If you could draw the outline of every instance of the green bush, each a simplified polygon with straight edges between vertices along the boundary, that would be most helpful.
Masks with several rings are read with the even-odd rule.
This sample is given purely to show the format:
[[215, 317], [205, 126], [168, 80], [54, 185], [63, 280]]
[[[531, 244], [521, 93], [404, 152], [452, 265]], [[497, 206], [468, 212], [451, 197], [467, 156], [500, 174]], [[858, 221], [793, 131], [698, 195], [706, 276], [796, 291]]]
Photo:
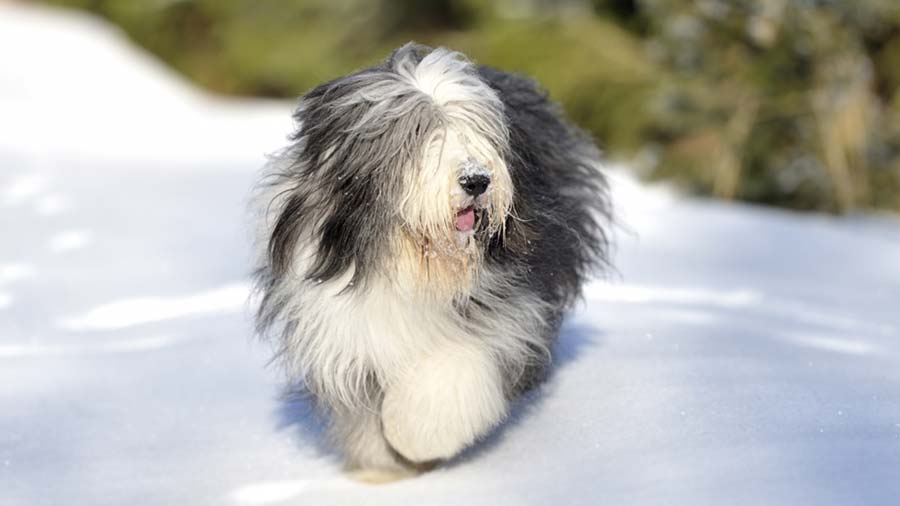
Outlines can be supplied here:
[[221, 94], [294, 98], [322, 81], [374, 63], [408, 40], [460, 49], [478, 62], [534, 76], [560, 101], [574, 120], [597, 136], [610, 158], [628, 160], [644, 177], [674, 180], [695, 193], [793, 208], [839, 212], [860, 208], [900, 209], [900, 1], [884, 0], [503, 0], [491, 3], [472, 0], [317, 0], [297, 1], [253, 0], [48, 0], [54, 4], [90, 10], [120, 25], [134, 40], [201, 85]]

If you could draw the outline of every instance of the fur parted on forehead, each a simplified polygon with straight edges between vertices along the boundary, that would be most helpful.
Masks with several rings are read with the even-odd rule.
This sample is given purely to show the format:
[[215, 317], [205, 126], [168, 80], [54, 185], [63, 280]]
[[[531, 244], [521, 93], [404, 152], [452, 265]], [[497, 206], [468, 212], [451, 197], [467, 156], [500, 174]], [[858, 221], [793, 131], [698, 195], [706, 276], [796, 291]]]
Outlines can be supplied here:
[[[361, 286], [374, 271], [387, 275], [385, 261], [399, 255], [415, 256], [415, 250], [454, 249], [455, 235], [452, 190], [458, 184], [452, 147], [486, 165], [493, 178], [491, 198], [484, 215], [481, 234], [494, 234], [503, 228], [512, 203], [513, 191], [505, 160], [509, 138], [501, 99], [478, 75], [477, 68], [457, 52], [409, 44], [396, 51], [382, 64], [321, 85], [303, 96], [294, 117], [298, 125], [292, 144], [280, 157], [272, 184], [280, 190], [268, 251], [271, 274], [281, 276], [294, 269], [298, 243], [315, 244], [313, 257], [297, 275], [316, 281], [327, 281], [353, 269], [352, 286]], [[436, 277], [438, 259], [425, 259]], [[455, 265], [443, 270], [455, 271]]]

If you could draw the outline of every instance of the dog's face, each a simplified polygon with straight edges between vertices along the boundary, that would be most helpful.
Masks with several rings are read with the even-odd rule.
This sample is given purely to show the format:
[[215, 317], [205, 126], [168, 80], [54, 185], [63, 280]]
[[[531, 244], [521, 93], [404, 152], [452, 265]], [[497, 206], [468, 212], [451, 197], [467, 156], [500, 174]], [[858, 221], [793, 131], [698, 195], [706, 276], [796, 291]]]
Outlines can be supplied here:
[[295, 117], [301, 125], [288, 152], [288, 190], [283, 194], [278, 218], [271, 234], [269, 253], [274, 267], [292, 268], [298, 247], [314, 251], [305, 271], [306, 278], [326, 281], [352, 270], [354, 287], [373, 274], [404, 286], [435, 295], [455, 297], [466, 293], [478, 274], [486, 241], [503, 232], [512, 211], [514, 189], [505, 158], [508, 153], [508, 135], [502, 103], [496, 92], [480, 79], [474, 66], [457, 53], [444, 50], [426, 52], [423, 48], [408, 45], [394, 53], [383, 65], [361, 71], [320, 86], [303, 97]]
[[507, 166], [492, 143], [471, 131], [466, 132], [456, 125], [438, 127], [424, 146], [424, 156], [405, 169], [404, 194], [399, 211], [403, 225], [400, 232], [409, 235], [411, 240], [422, 243], [433, 256], [477, 255], [480, 243], [503, 228], [510, 209], [512, 192]]

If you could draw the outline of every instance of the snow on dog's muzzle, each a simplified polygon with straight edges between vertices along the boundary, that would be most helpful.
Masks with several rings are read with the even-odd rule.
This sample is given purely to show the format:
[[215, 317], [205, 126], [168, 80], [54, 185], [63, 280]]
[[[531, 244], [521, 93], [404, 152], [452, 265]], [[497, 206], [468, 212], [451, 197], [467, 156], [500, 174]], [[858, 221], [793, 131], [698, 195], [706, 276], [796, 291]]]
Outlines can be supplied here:
[[465, 193], [471, 197], [476, 198], [486, 192], [491, 182], [491, 176], [490, 172], [487, 168], [472, 157], [469, 157], [460, 164], [459, 171], [458, 183]]

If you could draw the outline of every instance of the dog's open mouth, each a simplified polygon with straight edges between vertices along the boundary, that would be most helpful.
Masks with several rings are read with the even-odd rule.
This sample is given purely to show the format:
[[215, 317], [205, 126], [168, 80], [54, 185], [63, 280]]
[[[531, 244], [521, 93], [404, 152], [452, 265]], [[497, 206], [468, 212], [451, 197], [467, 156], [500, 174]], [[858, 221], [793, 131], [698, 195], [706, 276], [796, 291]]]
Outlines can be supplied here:
[[461, 232], [467, 232], [474, 229], [476, 217], [474, 206], [469, 206], [457, 212], [456, 219], [456, 229]]

